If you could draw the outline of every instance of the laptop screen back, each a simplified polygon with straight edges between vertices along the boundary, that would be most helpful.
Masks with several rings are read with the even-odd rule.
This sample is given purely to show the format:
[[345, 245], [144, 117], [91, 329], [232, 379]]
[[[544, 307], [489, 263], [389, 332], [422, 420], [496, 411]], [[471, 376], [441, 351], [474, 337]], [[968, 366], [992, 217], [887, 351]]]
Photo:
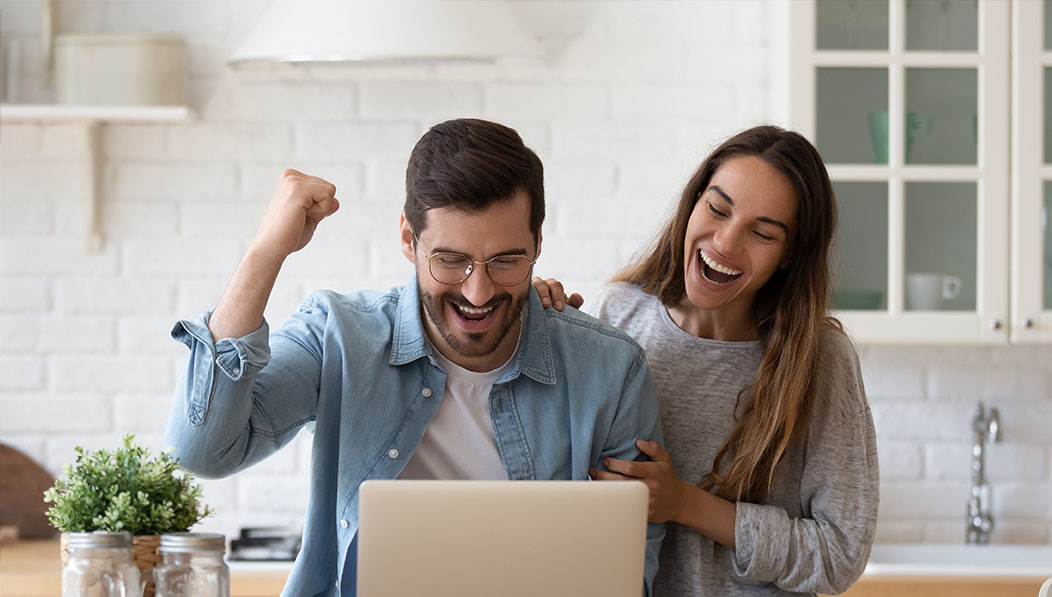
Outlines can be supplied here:
[[361, 486], [358, 544], [358, 597], [426, 595], [431, 596], [509, 596], [638, 597], [642, 595], [648, 495], [645, 485], [637, 482], [538, 481], [371, 481]]

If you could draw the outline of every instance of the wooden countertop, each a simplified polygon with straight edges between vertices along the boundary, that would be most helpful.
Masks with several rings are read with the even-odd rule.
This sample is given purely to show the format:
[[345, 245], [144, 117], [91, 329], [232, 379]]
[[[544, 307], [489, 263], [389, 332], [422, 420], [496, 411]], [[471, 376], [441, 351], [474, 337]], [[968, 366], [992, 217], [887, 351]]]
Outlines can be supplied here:
[[[1034, 597], [1043, 579], [1024, 577], [955, 577], [931, 576], [864, 575], [862, 579], [844, 595], [851, 597], [883, 597], [890, 594], [899, 597], [986, 597], [993, 595], [1000, 597]], [[58, 540], [50, 541], [17, 541], [0, 543], [0, 597], [17, 597], [56, 596], [61, 594], [61, 566]], [[230, 597], [272, 597], [278, 595], [284, 586], [291, 563], [269, 564], [268, 563], [231, 563]]]
[[[16, 541], [0, 543], [0, 597], [17, 597], [56, 596], [61, 594], [61, 566], [59, 542], [55, 540], [39, 541]], [[237, 564], [232, 566], [230, 574], [230, 597], [272, 597], [278, 595], [284, 586], [290, 564], [278, 565], [253, 564], [248, 566]]]

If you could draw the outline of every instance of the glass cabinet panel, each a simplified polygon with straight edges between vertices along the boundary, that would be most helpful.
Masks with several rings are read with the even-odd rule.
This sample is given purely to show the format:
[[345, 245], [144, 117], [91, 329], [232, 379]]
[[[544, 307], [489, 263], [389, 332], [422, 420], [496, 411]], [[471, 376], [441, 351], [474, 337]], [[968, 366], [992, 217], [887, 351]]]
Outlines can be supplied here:
[[835, 275], [835, 289], [832, 308], [840, 310], [887, 310], [888, 246], [888, 186], [886, 182], [833, 182], [838, 205], [838, 227], [833, 259]]
[[1044, 0], [1044, 50], [1052, 50], [1052, 0]]
[[1043, 284], [1043, 309], [1052, 311], [1052, 228], [1049, 220], [1052, 215], [1052, 181], [1044, 181], [1044, 199], [1041, 219], [1043, 243], [1043, 266], [1042, 270]]
[[[879, 163], [881, 139], [885, 164], [886, 162], [888, 92], [888, 72], [886, 68], [817, 68], [816, 79], [816, 146], [826, 163], [859, 163], [870, 164]], [[870, 134], [876, 126], [876, 134]]]
[[977, 187], [975, 183], [909, 182], [905, 184], [905, 260], [904, 303], [907, 310], [939, 310], [972, 311], [976, 309], [978, 241], [977, 218]]
[[906, 51], [976, 51], [978, 46], [978, 0], [906, 0]]
[[842, 0], [816, 0], [816, 50], [887, 50], [889, 35], [889, 12], [887, 0], [846, 1]]
[[[1052, 0], [792, 0], [787, 3], [791, 20], [789, 74], [791, 120], [812, 140], [827, 165], [838, 203], [838, 226], [831, 259], [834, 289], [830, 305], [863, 342], [928, 342], [1001, 343], [1013, 340], [1018, 329], [1025, 326], [1024, 309], [1013, 304], [1015, 295], [1029, 296], [1025, 310], [1041, 340], [1052, 339], [1052, 311], [1038, 309], [1037, 299], [1052, 302], [1052, 264], [1047, 265], [1049, 281], [1038, 277], [1038, 251], [1052, 252], [1047, 226], [1038, 240], [1036, 210], [1052, 201], [1052, 186], [1031, 190], [1024, 209], [1014, 210], [1018, 178], [1034, 189], [1032, 173], [1011, 168], [1016, 153], [1028, 155], [1042, 180], [1052, 184], [1052, 100], [1018, 109], [1028, 133], [1025, 150], [1012, 135], [1013, 62], [1013, 32], [1018, 30], [1026, 53], [1039, 55], [1040, 67], [1025, 70], [1029, 98], [1038, 89], [1052, 99], [1052, 52], [1033, 50], [1036, 45], [1052, 50]], [[1014, 258], [1026, 254], [1027, 290], [1015, 293], [1010, 285], [1019, 278]], [[1011, 243], [1021, 212], [1027, 221], [1018, 237], [1026, 236], [1027, 249], [1021, 252]]]
[[910, 68], [906, 71], [906, 97], [905, 147], [906, 164], [976, 164], [977, 146], [977, 71], [973, 69], [946, 69]]
[[1052, 68], [1046, 67], [1044, 70], [1044, 124], [1043, 131], [1044, 163], [1048, 164], [1052, 162]]

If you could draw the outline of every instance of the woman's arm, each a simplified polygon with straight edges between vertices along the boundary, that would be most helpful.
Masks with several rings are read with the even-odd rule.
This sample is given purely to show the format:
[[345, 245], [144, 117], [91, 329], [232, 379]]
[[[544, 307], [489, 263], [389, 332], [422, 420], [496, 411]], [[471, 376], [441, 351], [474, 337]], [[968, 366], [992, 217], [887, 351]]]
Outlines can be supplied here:
[[[790, 592], [838, 594], [847, 590], [863, 573], [873, 542], [879, 498], [879, 469], [872, 415], [866, 403], [860, 369], [849, 340], [840, 335], [824, 348], [818, 392], [821, 406], [815, 411], [803, 451], [806, 456], [801, 476], [792, 485], [798, 493], [776, 497], [771, 504], [739, 502], [734, 505], [675, 478], [671, 465], [660, 462], [666, 458], [660, 452], [644, 449], [656, 462], [644, 463], [611, 460], [603, 465], [614, 472], [591, 471], [594, 479], [643, 478], [651, 490], [652, 518], [677, 521], [734, 550], [734, 574], [747, 580], [770, 583]], [[800, 505], [802, 514], [792, 516], [778, 504], [790, 500]]]
[[816, 408], [807, 434], [803, 470], [794, 493], [783, 498], [797, 501], [803, 512], [793, 518], [782, 508], [771, 505], [739, 503], [736, 519], [735, 572], [752, 581], [771, 582], [788, 591], [836, 594], [844, 592], [861, 576], [868, 560], [874, 537], [879, 500], [879, 469], [872, 415], [867, 404], [857, 357], [847, 337], [838, 332], [829, 332], [824, 339], [820, 357]]
[[736, 504], [721, 498], [681, 480], [677, 475], [672, 464], [670, 454], [655, 442], [636, 440], [638, 448], [651, 458], [651, 462], [628, 461], [615, 459], [605, 459], [604, 464], [611, 472], [592, 469], [590, 476], [597, 480], [642, 480], [648, 487], [650, 491], [649, 522], [677, 522], [731, 549], [735, 548], [735, 526]]

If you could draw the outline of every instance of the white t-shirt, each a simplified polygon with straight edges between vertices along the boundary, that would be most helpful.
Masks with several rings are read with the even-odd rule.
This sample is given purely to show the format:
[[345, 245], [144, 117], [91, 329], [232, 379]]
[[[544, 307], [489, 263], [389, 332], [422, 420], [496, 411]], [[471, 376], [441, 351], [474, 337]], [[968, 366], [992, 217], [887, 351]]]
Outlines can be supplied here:
[[418, 447], [397, 478], [402, 479], [507, 480], [508, 476], [496, 443], [495, 434], [489, 409], [489, 397], [493, 383], [502, 377], [514, 360], [518, 350], [500, 368], [486, 372], [473, 372], [456, 365], [444, 357], [432, 346], [432, 353], [436, 361], [447, 373], [444, 396]]

